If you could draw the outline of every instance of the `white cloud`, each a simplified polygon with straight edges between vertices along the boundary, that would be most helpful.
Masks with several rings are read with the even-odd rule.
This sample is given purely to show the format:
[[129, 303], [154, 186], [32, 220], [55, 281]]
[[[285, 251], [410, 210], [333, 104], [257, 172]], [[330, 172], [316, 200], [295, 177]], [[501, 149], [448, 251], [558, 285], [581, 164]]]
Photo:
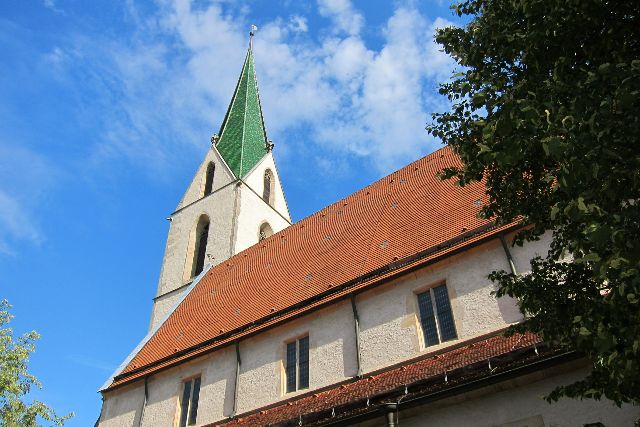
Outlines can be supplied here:
[[[399, 6], [383, 28], [383, 46], [379, 49], [369, 48], [360, 33], [365, 19], [348, 0], [319, 0], [318, 12], [332, 21], [321, 40], [294, 37], [309, 30], [306, 18], [299, 16], [258, 23], [260, 29], [254, 40], [254, 53], [268, 132], [283, 154], [300, 142], [288, 136], [301, 125], [310, 131], [311, 143], [332, 153], [348, 154], [371, 162], [382, 172], [388, 172], [437, 147], [423, 129], [433, 107], [443, 103], [436, 91], [436, 83], [448, 77], [454, 63], [431, 42], [434, 28], [449, 24], [440, 18], [430, 22], [411, 6]], [[133, 40], [107, 42], [95, 53], [95, 43], [87, 43], [78, 54], [100, 71], [96, 73], [106, 86], [121, 91], [106, 115], [97, 159], [121, 155], [149, 166], [155, 173], [181, 157], [185, 147], [205, 147], [209, 132], [216, 132], [231, 97], [248, 44], [246, 10], [235, 11], [225, 2], [214, 2], [196, 7], [188, 0], [167, 0], [162, 3], [158, 15], [147, 17]]]
[[333, 23], [333, 29], [337, 32], [341, 31], [351, 35], [358, 35], [364, 24], [364, 19], [362, 15], [355, 10], [350, 0], [318, 0], [319, 12], [321, 15], [331, 19]]
[[23, 242], [39, 245], [45, 239], [32, 213], [42, 201], [42, 197], [52, 184], [55, 179], [56, 173], [48, 161], [33, 151], [23, 148], [0, 145], [0, 253], [14, 255], [16, 251], [16, 245]]
[[57, 7], [54, 0], [43, 0], [43, 4], [45, 8], [49, 9], [57, 13], [63, 13], [63, 11]]
[[74, 354], [63, 357], [64, 359], [74, 364], [93, 369], [107, 372], [112, 373], [117, 366], [116, 364], [109, 363], [99, 359], [89, 356], [81, 354]]
[[361, 39], [357, 37], [349, 37], [345, 38], [333, 38], [326, 41], [324, 45], [324, 49], [327, 53], [325, 64], [328, 68], [329, 75], [342, 82], [348, 81], [356, 78], [360, 78], [364, 75], [371, 64], [374, 56], [374, 52], [368, 50]]
[[288, 28], [295, 33], [306, 33], [308, 30], [307, 19], [304, 17], [298, 15], [294, 15], [290, 17], [289, 24]]
[[12, 240], [26, 240], [38, 244], [42, 238], [40, 232], [34, 224], [33, 220], [24, 205], [15, 198], [11, 196], [1, 189], [0, 192], [0, 252], [9, 255], [13, 255]]

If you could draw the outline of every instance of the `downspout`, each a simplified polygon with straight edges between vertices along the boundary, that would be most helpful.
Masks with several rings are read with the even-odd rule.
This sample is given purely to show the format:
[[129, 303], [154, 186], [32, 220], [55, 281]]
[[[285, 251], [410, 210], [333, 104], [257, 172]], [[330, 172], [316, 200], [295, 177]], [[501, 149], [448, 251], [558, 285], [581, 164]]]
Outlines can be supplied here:
[[510, 251], [507, 243], [503, 234], [500, 234], [499, 237], [507, 259], [510, 267], [510, 269], [513, 275], [518, 275], [515, 264]]
[[386, 415], [387, 427], [396, 427], [395, 416], [396, 410], [397, 412], [398, 404], [396, 403], [388, 403], [383, 406], [383, 408], [386, 412]]
[[148, 376], [144, 376], [144, 397], [141, 409], [141, 413], [140, 418], [138, 423], [138, 427], [141, 427], [142, 425], [143, 420], [145, 412], [147, 402], [148, 398]]
[[237, 413], [238, 390], [239, 384], [241, 364], [240, 349], [239, 341], [235, 342], [236, 361], [235, 382], [234, 386], [233, 405], [233, 411], [229, 418], [234, 418]]
[[408, 387], [409, 386], [405, 385], [404, 394], [395, 403], [391, 402], [384, 404], [382, 408], [386, 411], [387, 427], [394, 427], [399, 426], [399, 409], [401, 401], [408, 395]]
[[362, 375], [361, 364], [361, 347], [360, 343], [359, 322], [359, 318], [355, 298], [355, 294], [351, 294], [351, 302], [354, 320], [355, 338], [356, 343], [357, 367], [357, 371], [356, 375], [359, 379]]

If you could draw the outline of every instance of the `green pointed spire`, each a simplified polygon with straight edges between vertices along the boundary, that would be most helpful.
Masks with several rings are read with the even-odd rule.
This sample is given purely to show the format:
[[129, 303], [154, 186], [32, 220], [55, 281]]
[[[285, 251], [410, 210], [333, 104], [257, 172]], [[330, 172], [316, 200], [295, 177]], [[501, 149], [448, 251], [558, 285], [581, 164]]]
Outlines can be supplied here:
[[259, 97], [251, 44], [250, 44], [238, 83], [234, 92], [233, 98], [225, 116], [219, 133], [220, 137], [216, 145], [218, 150], [236, 176], [242, 178], [261, 160], [268, 151], [268, 144]]

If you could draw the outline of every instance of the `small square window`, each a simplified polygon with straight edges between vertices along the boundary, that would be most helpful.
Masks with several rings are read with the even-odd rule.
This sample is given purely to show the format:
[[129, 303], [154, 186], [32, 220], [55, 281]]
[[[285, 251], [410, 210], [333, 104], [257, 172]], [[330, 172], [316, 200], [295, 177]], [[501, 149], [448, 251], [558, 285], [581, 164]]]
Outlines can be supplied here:
[[286, 393], [308, 388], [309, 386], [309, 337], [306, 336], [295, 341], [288, 343], [286, 347], [286, 364], [285, 368], [286, 384]]
[[201, 378], [197, 377], [184, 382], [183, 392], [180, 403], [180, 408], [179, 427], [184, 427], [194, 425], [196, 424]]
[[419, 308], [420, 322], [424, 337], [425, 346], [430, 346], [439, 344], [439, 343], [456, 339], [457, 335], [450, 302], [446, 286], [444, 284], [428, 290], [417, 295]]

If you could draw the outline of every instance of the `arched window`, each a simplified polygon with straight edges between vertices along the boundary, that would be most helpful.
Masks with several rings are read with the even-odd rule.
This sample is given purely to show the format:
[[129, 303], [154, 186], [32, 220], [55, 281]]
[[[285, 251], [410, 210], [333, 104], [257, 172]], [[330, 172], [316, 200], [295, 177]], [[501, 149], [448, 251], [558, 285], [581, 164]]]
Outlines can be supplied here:
[[267, 222], [265, 222], [260, 226], [259, 231], [258, 241], [261, 241], [265, 239], [274, 234], [273, 230]]
[[205, 263], [208, 238], [210, 221], [208, 215], [202, 214], [191, 233], [187, 258], [186, 262], [184, 279], [187, 280], [196, 276], [202, 272]]
[[208, 237], [209, 229], [209, 223], [208, 218], [197, 232], [196, 250], [195, 252], [196, 256], [194, 260], [194, 270], [192, 276], [196, 276], [202, 272], [204, 265], [205, 260]]
[[205, 176], [203, 193], [203, 197], [211, 193], [212, 191], [214, 174], [215, 170], [215, 164], [211, 161], [207, 166]]
[[266, 169], [264, 174], [263, 191], [263, 200], [269, 204], [269, 205], [273, 206], [274, 188], [274, 177], [272, 172], [270, 169]]

